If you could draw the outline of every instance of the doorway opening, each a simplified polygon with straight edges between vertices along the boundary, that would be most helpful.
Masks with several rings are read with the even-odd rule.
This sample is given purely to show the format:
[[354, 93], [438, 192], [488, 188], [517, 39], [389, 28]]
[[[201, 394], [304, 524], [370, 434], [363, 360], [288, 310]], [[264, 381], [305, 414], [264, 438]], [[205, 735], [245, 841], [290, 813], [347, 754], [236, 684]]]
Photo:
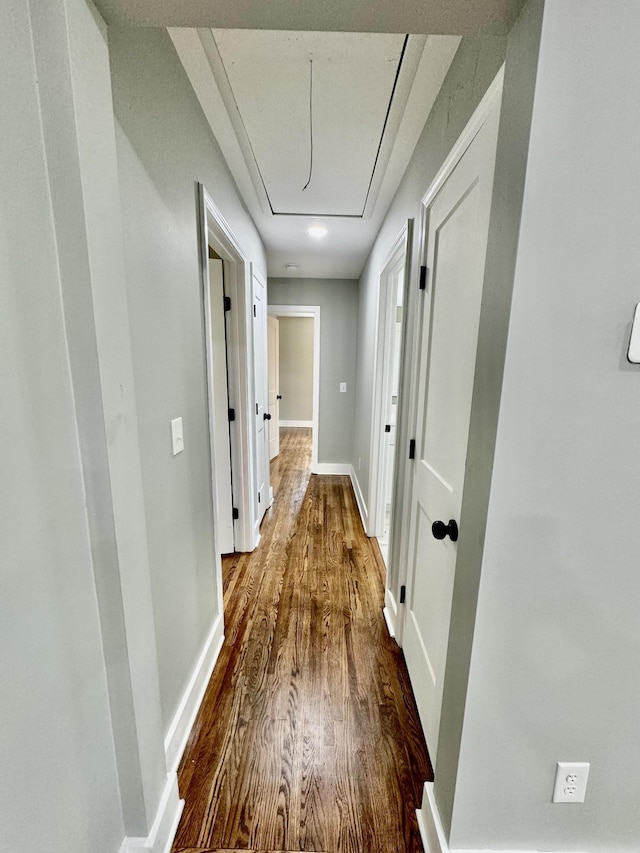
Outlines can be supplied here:
[[229, 297], [225, 297], [224, 284], [224, 267], [223, 260], [213, 248], [209, 245], [209, 310], [210, 320], [207, 343], [211, 354], [211, 365], [213, 383], [212, 394], [214, 426], [213, 447], [216, 475], [214, 479], [214, 485], [217, 502], [217, 546], [221, 554], [233, 553], [234, 549], [233, 510], [233, 484], [231, 460], [230, 427], [228, 416], [229, 407], [227, 337], [225, 320], [226, 316], [225, 306]]
[[319, 389], [320, 375], [320, 307], [302, 305], [268, 305], [269, 321], [269, 411], [271, 415], [269, 448], [270, 458], [274, 458], [279, 452], [279, 427], [312, 429], [312, 472], [318, 464]]

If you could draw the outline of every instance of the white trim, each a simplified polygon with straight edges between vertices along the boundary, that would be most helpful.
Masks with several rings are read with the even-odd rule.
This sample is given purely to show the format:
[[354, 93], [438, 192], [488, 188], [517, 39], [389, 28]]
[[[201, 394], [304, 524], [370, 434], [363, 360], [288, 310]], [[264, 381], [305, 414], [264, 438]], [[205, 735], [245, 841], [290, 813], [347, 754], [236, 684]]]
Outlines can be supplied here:
[[[396, 295], [390, 288], [390, 277], [403, 265], [406, 275], [409, 269], [413, 228], [413, 220], [409, 219], [404, 225], [391, 245], [379, 270], [379, 297], [376, 309], [376, 342], [374, 354], [373, 374], [374, 378], [370, 440], [369, 487], [369, 500], [370, 536], [382, 536], [384, 531], [384, 511], [386, 507], [386, 501], [382, 491], [385, 480], [386, 462], [383, 451], [383, 429], [384, 391], [385, 385], [391, 385], [390, 374], [392, 364], [389, 355], [389, 348], [392, 338], [390, 331], [392, 327], [395, 332], [395, 314], [392, 319], [390, 310], [392, 299], [394, 304]], [[396, 446], [401, 438], [396, 432]], [[403, 321], [403, 334], [405, 326]]]
[[383, 607], [383, 615], [387, 628], [390, 638], [395, 639], [395, 629], [392, 620], [390, 612], [388, 607]]
[[425, 853], [449, 853], [449, 848], [437, 807], [433, 791], [434, 783], [425, 781], [423, 791], [423, 797], [420, 809], [416, 810], [417, 819]]
[[[250, 269], [250, 332], [253, 374], [253, 381], [250, 410], [252, 415], [251, 422], [255, 445], [255, 456], [253, 503], [253, 549], [257, 548], [260, 537], [260, 526], [269, 505], [270, 479], [269, 437], [268, 423], [263, 418], [269, 411], [267, 333], [268, 299], [266, 279], [251, 262]], [[262, 302], [262, 312], [257, 310], [258, 302]], [[262, 440], [262, 454], [258, 445]], [[258, 438], [262, 428], [262, 439]]]
[[395, 639], [397, 634], [397, 625], [399, 624], [398, 611], [398, 605], [392, 592], [389, 588], [385, 588], [385, 605], [383, 612], [390, 636]]
[[215, 665], [220, 653], [224, 640], [223, 614], [219, 613], [213, 624], [172, 721], [165, 736], [164, 745], [168, 772], [176, 771], [183, 754], [187, 741]]
[[179, 798], [177, 777], [176, 773], [168, 773], [167, 780], [150, 833], [147, 837], [126, 837], [121, 845], [119, 853], [169, 853], [177, 831], [178, 825], [184, 806], [184, 801]]
[[[322, 473], [314, 470], [318, 463], [319, 419], [320, 373], [320, 326], [321, 310], [319, 305], [297, 305], [267, 304], [267, 314], [276, 317], [312, 317], [314, 321], [314, 344], [313, 367], [313, 417], [311, 425], [312, 429], [312, 473]], [[280, 421], [280, 425], [284, 425], [284, 421]]]
[[496, 101], [501, 98], [504, 78], [504, 64], [503, 64], [465, 127], [430, 185], [422, 200], [422, 205], [428, 207], [443, 185], [446, 180], [486, 121], [492, 110]]
[[[225, 291], [232, 298], [232, 310], [227, 320], [228, 350], [228, 388], [230, 405], [235, 411], [237, 428], [230, 430], [232, 468], [232, 482], [234, 506], [239, 510], [239, 517], [234, 523], [234, 544], [236, 551], [252, 551], [255, 547], [254, 535], [255, 517], [254, 500], [255, 439], [254, 420], [249, 416], [253, 409], [253, 363], [251, 265], [222, 214], [203, 185], [198, 183], [200, 203], [200, 226], [201, 270], [203, 298], [207, 298], [209, 284], [208, 261], [208, 248], [210, 244], [224, 261]], [[209, 419], [211, 432], [213, 415], [209, 404]], [[221, 571], [217, 590], [222, 591]], [[215, 489], [212, 482], [214, 506], [215, 502]], [[213, 400], [208, 383], [209, 399]]]
[[350, 476], [358, 508], [365, 534], [368, 536], [368, 529], [369, 517], [367, 507], [355, 469], [352, 464], [350, 468]]
[[312, 466], [312, 474], [325, 475], [343, 475], [350, 476], [352, 467], [350, 463], [317, 463]]
[[313, 428], [313, 420], [280, 420], [278, 424], [282, 427], [297, 428]]

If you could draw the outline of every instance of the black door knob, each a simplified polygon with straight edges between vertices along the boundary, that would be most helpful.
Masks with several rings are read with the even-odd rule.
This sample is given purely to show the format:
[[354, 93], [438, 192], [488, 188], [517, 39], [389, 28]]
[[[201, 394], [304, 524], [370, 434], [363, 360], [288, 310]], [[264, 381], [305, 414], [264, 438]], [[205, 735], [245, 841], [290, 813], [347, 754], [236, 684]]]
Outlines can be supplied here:
[[270, 413], [264, 413], [263, 417], [265, 421], [266, 420], [271, 420], [271, 416], [272, 417]]
[[452, 542], [456, 542], [458, 538], [458, 533], [459, 533], [457, 524], [455, 520], [451, 519], [447, 525], [443, 521], [439, 520], [435, 521], [432, 525], [432, 533], [435, 538], [442, 541], [448, 534]]
[[279, 393], [276, 397], [277, 400], [281, 400], [282, 399], [282, 395], [280, 394]]

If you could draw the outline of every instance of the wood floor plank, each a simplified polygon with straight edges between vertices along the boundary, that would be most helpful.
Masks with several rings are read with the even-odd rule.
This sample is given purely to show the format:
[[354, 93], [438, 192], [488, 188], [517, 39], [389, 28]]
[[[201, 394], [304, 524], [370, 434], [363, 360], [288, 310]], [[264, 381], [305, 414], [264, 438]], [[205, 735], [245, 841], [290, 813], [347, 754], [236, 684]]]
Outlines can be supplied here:
[[253, 553], [224, 556], [225, 640], [179, 769], [179, 785], [185, 806], [174, 844], [173, 853], [266, 853], [289, 850], [322, 853], [420, 853], [422, 849], [415, 814], [421, 798], [423, 781], [433, 777], [401, 650], [388, 636], [382, 613], [384, 591], [381, 555], [363, 532], [349, 478], [310, 476], [310, 429], [282, 429], [280, 456], [271, 464], [275, 499], [262, 524], [260, 547]]

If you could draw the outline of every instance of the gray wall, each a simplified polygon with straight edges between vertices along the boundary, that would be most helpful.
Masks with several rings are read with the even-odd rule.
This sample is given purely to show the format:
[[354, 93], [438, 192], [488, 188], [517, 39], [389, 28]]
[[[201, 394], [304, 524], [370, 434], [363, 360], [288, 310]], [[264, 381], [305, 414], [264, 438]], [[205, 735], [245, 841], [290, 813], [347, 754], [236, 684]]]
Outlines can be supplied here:
[[[285, 279], [269, 278], [268, 283], [268, 304], [319, 305], [321, 309], [320, 326], [320, 384], [318, 452], [318, 463], [350, 463], [352, 459], [352, 440], [354, 425], [355, 371], [358, 302], [356, 281], [333, 279]], [[347, 393], [339, 393], [339, 383], [347, 381]]]
[[[372, 404], [374, 376], [376, 322], [379, 297], [379, 277], [384, 259], [408, 218], [415, 218], [418, 226], [422, 197], [504, 60], [506, 40], [498, 37], [480, 39], [464, 38], [461, 43], [394, 199], [385, 218], [359, 281], [358, 336], [354, 440], [352, 458], [362, 493], [369, 503]], [[414, 273], [418, 265], [418, 227], [415, 232], [412, 261]], [[407, 357], [410, 363], [415, 358], [410, 347]], [[411, 303], [408, 310], [411, 315]]]
[[[234, 231], [240, 245], [259, 271], [266, 270], [261, 241], [243, 205], [166, 31], [109, 28], [109, 39], [125, 244], [125, 259], [141, 446], [143, 476], [163, 720], [166, 732], [222, 602], [216, 602], [202, 303], [198, 253], [196, 182], [202, 182]], [[182, 416], [186, 450], [175, 458], [171, 455], [170, 420]]]
[[476, 361], [458, 546], [437, 763], [438, 775], [435, 793], [444, 827], [450, 828], [458, 773], [458, 758], [464, 721], [465, 703], [488, 509], [499, 408], [524, 189], [544, 0], [530, 0], [509, 34], [494, 177], [494, 183]]
[[0, 541], [2, 545], [2, 595], [0, 599], [0, 676], [3, 687], [0, 709], [0, 820], [3, 850], [71, 851], [118, 850], [124, 833], [91, 544], [71, 363], [65, 318], [71, 294], [65, 283], [49, 171], [60, 165], [54, 149], [63, 143], [67, 121], [67, 103], [58, 98], [58, 124], [46, 126], [42, 111], [52, 106], [46, 86], [39, 90], [33, 45], [42, 44], [42, 30], [32, 31], [30, 13], [52, 23], [45, 33], [50, 50], [60, 49], [56, 59], [69, 58], [58, 32], [60, 4], [7, 0], [0, 30], [0, 51], [7, 60], [0, 81], [3, 125], [12, 131], [0, 134], [0, 391], [4, 440], [1, 446]]
[[[638, 496], [640, 453], [640, 372], [625, 361], [631, 316], [639, 297], [640, 243], [640, 169], [636, 141], [640, 136], [638, 101], [640, 8], [636, 2], [619, 2], [612, 8], [595, 0], [546, 0], [490, 503], [451, 836], [452, 848], [637, 851], [640, 835], [638, 819], [640, 743], [636, 732], [640, 709], [638, 602], [640, 598]], [[584, 805], [551, 804], [551, 794], [557, 760], [591, 761], [591, 775]]]
[[281, 317], [279, 323], [279, 390], [282, 397], [280, 404], [280, 421], [311, 421], [313, 417], [313, 378], [314, 322], [313, 318], [297, 317]]

